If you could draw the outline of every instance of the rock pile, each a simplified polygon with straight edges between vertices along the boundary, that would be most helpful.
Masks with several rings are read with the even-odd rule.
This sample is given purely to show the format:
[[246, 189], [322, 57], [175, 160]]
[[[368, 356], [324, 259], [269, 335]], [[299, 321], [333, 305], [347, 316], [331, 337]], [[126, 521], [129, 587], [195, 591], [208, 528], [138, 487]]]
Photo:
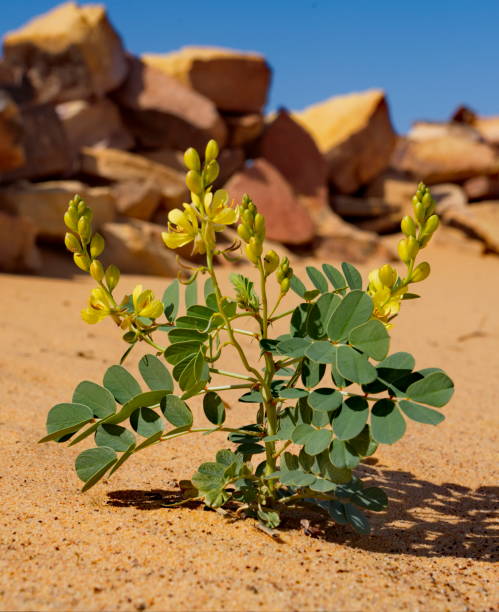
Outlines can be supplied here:
[[61, 215], [69, 198], [78, 192], [94, 209], [95, 223], [108, 240], [114, 261], [126, 271], [169, 275], [174, 269], [174, 257], [161, 248], [157, 239], [169, 209], [180, 205], [187, 197], [181, 151], [190, 146], [202, 148], [211, 137], [220, 142], [222, 172], [216, 187], [227, 186], [235, 199], [248, 191], [267, 218], [268, 239], [298, 250], [361, 260], [383, 250], [379, 235], [396, 231], [420, 179], [433, 186], [444, 220], [482, 241], [488, 251], [499, 252], [495, 204], [467, 206], [469, 201], [499, 199], [499, 117], [484, 118], [461, 106], [446, 123], [417, 123], [405, 137], [398, 136], [393, 128], [384, 91], [372, 90], [335, 97], [297, 113], [284, 110], [264, 116], [272, 69], [260, 54], [213, 48], [189, 47], [162, 55], [130, 56], [102, 6], [65, 3], [4, 36], [0, 77], [0, 270], [36, 270], [42, 266], [37, 244], [60, 242], [65, 231]]

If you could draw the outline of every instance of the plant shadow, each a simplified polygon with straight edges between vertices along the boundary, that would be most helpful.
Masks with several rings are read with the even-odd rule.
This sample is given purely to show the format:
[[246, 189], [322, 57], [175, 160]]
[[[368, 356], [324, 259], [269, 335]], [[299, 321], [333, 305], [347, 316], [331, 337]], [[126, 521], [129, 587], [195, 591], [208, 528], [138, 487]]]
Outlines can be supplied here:
[[[388, 511], [381, 513], [368, 513], [373, 530], [370, 536], [358, 535], [349, 527], [322, 520], [318, 513], [300, 510], [296, 516], [285, 518], [284, 530], [301, 529], [300, 519], [310, 519], [310, 524], [317, 524], [316, 536], [327, 541], [373, 552], [392, 554], [406, 554], [418, 557], [448, 557], [478, 560], [492, 563], [499, 560], [499, 529], [497, 514], [499, 487], [483, 486], [475, 490], [452, 483], [437, 485], [425, 480], [417, 479], [409, 472], [373, 468], [364, 464], [359, 470], [363, 478], [384, 489], [389, 499]], [[153, 510], [167, 507], [182, 500], [181, 491], [154, 489], [149, 491], [139, 490], [119, 490], [108, 493], [108, 504], [117, 507], [132, 507], [142, 510]], [[198, 502], [187, 502], [186, 506], [190, 508], [200, 507]]]

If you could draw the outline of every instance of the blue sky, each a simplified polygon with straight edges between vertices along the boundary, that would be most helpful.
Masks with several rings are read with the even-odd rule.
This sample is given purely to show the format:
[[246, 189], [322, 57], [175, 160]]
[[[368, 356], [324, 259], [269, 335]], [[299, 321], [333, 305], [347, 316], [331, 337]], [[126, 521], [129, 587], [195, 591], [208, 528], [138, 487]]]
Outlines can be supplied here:
[[[404, 0], [245, 0], [186, 0], [107, 0], [106, 4], [113, 23], [123, 37], [126, 47], [134, 53], [167, 51], [189, 44], [218, 45], [258, 51], [266, 56], [274, 71], [269, 110], [282, 106], [297, 109], [337, 94], [377, 87], [386, 89], [396, 129], [404, 133], [415, 119], [446, 119], [457, 105], [465, 102], [482, 114], [499, 114], [499, 0], [422, 0], [411, 2]], [[0, 32], [16, 28], [32, 17], [59, 4], [52, 0], [1, 0], [0, 5]]]

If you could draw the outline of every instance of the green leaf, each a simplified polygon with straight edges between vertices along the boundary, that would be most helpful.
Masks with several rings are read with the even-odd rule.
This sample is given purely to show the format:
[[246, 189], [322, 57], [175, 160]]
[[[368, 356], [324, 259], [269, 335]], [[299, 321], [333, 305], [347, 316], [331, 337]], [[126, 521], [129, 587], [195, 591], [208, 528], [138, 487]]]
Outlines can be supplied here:
[[291, 440], [296, 443], [300, 445], [304, 445], [308, 439], [316, 431], [310, 424], [303, 423], [296, 426], [292, 433]]
[[178, 381], [180, 388], [184, 391], [193, 387], [197, 388], [200, 384], [208, 381], [209, 377], [209, 371], [207, 363], [201, 350], [196, 354], [192, 354], [173, 367], [173, 377]]
[[280, 479], [281, 483], [285, 485], [299, 487], [303, 487], [312, 485], [315, 481], [316, 477], [311, 474], [309, 474], [297, 469], [288, 471], [281, 474]]
[[326, 493], [335, 489], [336, 485], [328, 480], [320, 478], [316, 478], [315, 482], [311, 484], [309, 488], [313, 491]]
[[332, 315], [341, 302], [341, 300], [339, 296], [332, 293], [326, 293], [319, 298], [312, 306], [310, 310], [307, 322], [307, 331], [311, 338], [318, 340], [325, 338], [327, 335], [327, 328]]
[[156, 390], [154, 391], [149, 391], [141, 393], [134, 397], [124, 404], [121, 410], [117, 413], [106, 418], [107, 423], [117, 424], [129, 418], [134, 411], [138, 408], [158, 405], [164, 397], [170, 393], [168, 390]]
[[292, 336], [299, 337], [303, 337], [307, 335], [307, 325], [309, 313], [312, 307], [312, 304], [304, 303], [297, 306], [293, 312], [291, 318], [290, 329]]
[[315, 341], [306, 349], [305, 353], [308, 358], [317, 363], [328, 364], [335, 362], [336, 356], [337, 348], [327, 341]]
[[161, 405], [161, 409], [165, 417], [170, 423], [176, 427], [191, 427], [193, 423], [193, 416], [191, 411], [187, 404], [178, 397], [174, 395], [169, 395], [164, 398]]
[[95, 434], [95, 444], [100, 447], [105, 446], [119, 452], [125, 452], [131, 447], [135, 445], [135, 437], [130, 431], [123, 427], [116, 425], [104, 423], [100, 423]]
[[189, 341], [187, 342], [180, 342], [173, 344], [169, 345], [165, 351], [165, 358], [171, 365], [175, 365], [179, 363], [188, 357], [199, 352], [200, 348], [200, 344], [196, 342]]
[[407, 417], [415, 421], [426, 424], [438, 425], [446, 418], [442, 413], [422, 405], [406, 400], [403, 400], [398, 403], [400, 407]]
[[109, 390], [97, 384], [90, 381], [82, 381], [76, 388], [73, 394], [72, 403], [82, 404], [89, 407], [92, 411], [94, 416], [100, 419], [104, 418], [115, 412], [116, 406], [114, 398]]
[[169, 372], [160, 359], [151, 354], [146, 354], [141, 359], [139, 363], [139, 370], [145, 382], [151, 390], [165, 390], [173, 391], [173, 381]]
[[400, 370], [406, 372], [412, 371], [415, 366], [415, 361], [414, 357], [410, 354], [406, 352], [397, 352], [387, 357], [382, 361], [378, 364], [378, 368], [382, 368]]
[[197, 472], [193, 476], [191, 480], [193, 485], [200, 491], [209, 491], [220, 488], [223, 486], [225, 479], [224, 480], [225, 467], [223, 464], [212, 462], [207, 462], [200, 465]]
[[311, 343], [311, 340], [308, 338], [297, 337], [293, 337], [279, 342], [277, 346], [278, 353], [282, 355], [286, 355], [290, 357], [304, 357], [305, 351]]
[[200, 332], [194, 329], [180, 328], [174, 328], [169, 332], [168, 337], [171, 343], [183, 342], [181, 343], [192, 342], [196, 343], [199, 345], [203, 344], [208, 338], [208, 334]]
[[317, 289], [311, 289], [313, 290], [308, 290], [304, 292], [303, 298], [308, 302], [313, 300], [318, 296], [320, 295], [320, 291]]
[[348, 445], [352, 448], [352, 452], [356, 453], [359, 457], [367, 457], [373, 455], [376, 450], [377, 450], [378, 444], [375, 440], [373, 440], [370, 433], [370, 428], [367, 424], [362, 431], [356, 436], [348, 441]]
[[148, 438], [158, 432], [163, 430], [163, 425], [160, 416], [153, 410], [147, 407], [143, 407], [135, 410], [130, 417], [130, 423], [133, 429], [142, 437]]
[[243, 307], [255, 311], [259, 310], [260, 301], [254, 289], [254, 282], [242, 275], [233, 273], [230, 277], [230, 280], [236, 291], [236, 296], [238, 303]]
[[368, 520], [362, 511], [357, 508], [351, 504], [345, 504], [345, 514], [348, 521], [358, 533], [365, 535], [369, 534], [371, 530]]
[[325, 364], [321, 364], [314, 362], [307, 358], [302, 359], [301, 377], [302, 383], [306, 388], [310, 389], [316, 387], [322, 379], [324, 375], [326, 368]]
[[445, 374], [441, 372], [433, 372], [421, 380], [415, 382], [409, 386], [406, 393], [409, 398], [417, 402], [421, 402], [436, 407], [442, 407], [449, 401], [453, 394], [454, 390], [454, 386], [452, 380]]
[[309, 396], [307, 391], [303, 389], [295, 388], [286, 388], [279, 390], [279, 397], [285, 399], [297, 399]]
[[345, 468], [354, 469], [360, 463], [360, 459], [355, 450], [350, 444], [349, 442], [338, 439], [334, 439], [329, 454], [332, 464], [339, 468]]
[[296, 294], [302, 298], [303, 298], [306, 291], [305, 285], [303, 283], [297, 276], [293, 274], [290, 281], [290, 287]]
[[240, 464], [241, 462], [237, 455], [228, 449], [222, 449], [217, 452], [216, 457], [216, 462], [226, 466], [226, 467], [230, 466], [235, 463]]
[[368, 415], [368, 403], [365, 398], [358, 396], [354, 396], [346, 399], [343, 403], [338, 413], [335, 413], [332, 423], [334, 432], [340, 440], [349, 440], [359, 434], [363, 429], [367, 421]]
[[163, 295], [162, 301], [164, 305], [165, 309], [165, 315], [169, 321], [173, 321], [177, 315], [179, 303], [179, 281], [176, 279], [168, 286]]
[[340, 374], [347, 379], [360, 384], [364, 384], [374, 381], [377, 377], [377, 369], [370, 363], [365, 355], [360, 353], [354, 348], [344, 345], [340, 345], [337, 350], [336, 366]]
[[397, 406], [393, 401], [386, 399], [381, 399], [375, 403], [372, 408], [371, 425], [372, 436], [377, 442], [387, 444], [392, 444], [399, 440], [404, 435], [406, 428], [406, 423]]
[[322, 269], [332, 285], [335, 290], [340, 290], [339, 293], [344, 294], [347, 287], [347, 283], [344, 277], [335, 267], [330, 264], [326, 263], [322, 265]]
[[123, 366], [113, 365], [105, 373], [103, 381], [105, 387], [111, 392], [114, 397], [120, 404], [124, 404], [137, 395], [141, 393], [141, 389], [139, 384], [136, 380]]
[[388, 505], [388, 499], [385, 492], [381, 489], [376, 487], [370, 487], [363, 489], [361, 489], [354, 494], [351, 498], [352, 502], [360, 506], [369, 510], [378, 512], [384, 510]]
[[208, 420], [215, 425], [222, 425], [224, 422], [226, 417], [225, 406], [220, 396], [215, 391], [209, 391], [204, 395], [203, 402], [203, 406], [204, 412]]
[[136, 450], [135, 443], [134, 443], [120, 456], [118, 460], [113, 466], [108, 475], [109, 477], [118, 469], [122, 466], [125, 461], [129, 459], [129, 458]]
[[328, 412], [335, 410], [341, 405], [344, 396], [337, 390], [330, 388], [320, 388], [313, 391], [308, 398], [308, 403], [314, 410]]
[[312, 266], [307, 266], [306, 271], [313, 285], [322, 293], [326, 293], [328, 290], [328, 286], [327, 281], [319, 270]]
[[305, 452], [309, 455], [314, 456], [319, 454], [329, 447], [332, 437], [332, 432], [327, 429], [317, 429], [312, 432], [307, 438], [304, 447]]
[[355, 347], [378, 361], [383, 360], [386, 356], [388, 352], [390, 340], [389, 335], [383, 323], [377, 320], [373, 319], [353, 329], [349, 335], [349, 343]]
[[87, 490], [101, 479], [112, 465], [118, 460], [115, 452], [112, 448], [106, 447], [90, 448], [84, 451], [76, 458], [75, 466], [78, 477], [86, 484], [82, 487], [82, 492]]
[[213, 281], [210, 276], [205, 280], [203, 291], [205, 299], [206, 300], [210, 295], [215, 293]]
[[339, 341], [347, 338], [352, 329], [368, 321], [372, 313], [373, 305], [371, 298], [364, 292], [356, 289], [345, 296], [332, 315], [328, 327], [328, 335], [331, 340], [335, 341]]
[[271, 529], [276, 529], [279, 525], [281, 520], [279, 514], [275, 511], [266, 510], [258, 509], [257, 515], [261, 522], [265, 525]]
[[157, 432], [144, 440], [140, 445], [135, 448], [134, 452], [137, 452], [159, 441], [163, 435], [163, 431], [155, 431]]
[[345, 508], [344, 504], [335, 500], [330, 501], [317, 501], [317, 504], [326, 510], [331, 518], [337, 523], [343, 525], [348, 524], [348, 520], [346, 516]]
[[345, 262], [344, 261], [341, 265], [344, 275], [348, 283], [349, 287], [353, 290], [358, 290], [362, 289], [362, 277], [360, 273], [352, 264]]
[[258, 391], [251, 391], [249, 392], [244, 394], [240, 397], [238, 401], [244, 403], [263, 403], [263, 398], [262, 394]]
[[193, 281], [186, 285], [184, 297], [185, 297], [185, 303], [186, 309], [196, 304], [198, 300], [197, 295], [197, 280], [195, 277]]
[[61, 403], [52, 407], [47, 416], [46, 427], [48, 435], [38, 441], [41, 443], [60, 438], [70, 433], [77, 431], [87, 423], [92, 420], [93, 414], [90, 408], [86, 405], [75, 403]]

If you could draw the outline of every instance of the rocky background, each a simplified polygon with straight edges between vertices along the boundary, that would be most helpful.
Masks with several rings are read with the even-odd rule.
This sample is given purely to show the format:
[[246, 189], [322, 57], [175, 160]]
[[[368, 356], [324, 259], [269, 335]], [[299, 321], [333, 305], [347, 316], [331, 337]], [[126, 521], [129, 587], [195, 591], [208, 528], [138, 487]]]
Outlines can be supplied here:
[[[481, 242], [484, 251], [499, 254], [499, 117], [481, 117], [461, 106], [446, 123], [417, 122], [405, 137], [394, 132], [385, 93], [377, 89], [335, 97], [296, 113], [283, 109], [272, 115], [263, 114], [273, 72], [262, 55], [215, 48], [188, 48], [162, 55], [130, 56], [102, 6], [67, 3], [4, 36], [0, 72], [0, 269], [7, 271], [44, 271], [40, 246], [61, 245], [65, 230], [62, 219], [68, 200], [78, 192], [94, 210], [94, 224], [107, 240], [106, 256], [124, 271], [166, 275], [176, 274], [175, 254], [168, 252], [159, 239], [169, 209], [179, 206], [188, 197], [183, 177], [182, 151], [189, 146], [202, 147], [212, 137], [220, 143], [222, 172], [216, 186], [225, 186], [236, 200], [247, 191], [267, 218], [268, 239], [297, 254], [307, 254], [361, 261], [375, 255], [390, 256], [392, 240], [385, 236], [398, 232], [400, 219], [407, 211], [418, 180], [431, 185], [444, 223]], [[225, 239], [229, 245], [235, 234], [228, 231]], [[181, 256], [191, 258], [188, 249]]]

